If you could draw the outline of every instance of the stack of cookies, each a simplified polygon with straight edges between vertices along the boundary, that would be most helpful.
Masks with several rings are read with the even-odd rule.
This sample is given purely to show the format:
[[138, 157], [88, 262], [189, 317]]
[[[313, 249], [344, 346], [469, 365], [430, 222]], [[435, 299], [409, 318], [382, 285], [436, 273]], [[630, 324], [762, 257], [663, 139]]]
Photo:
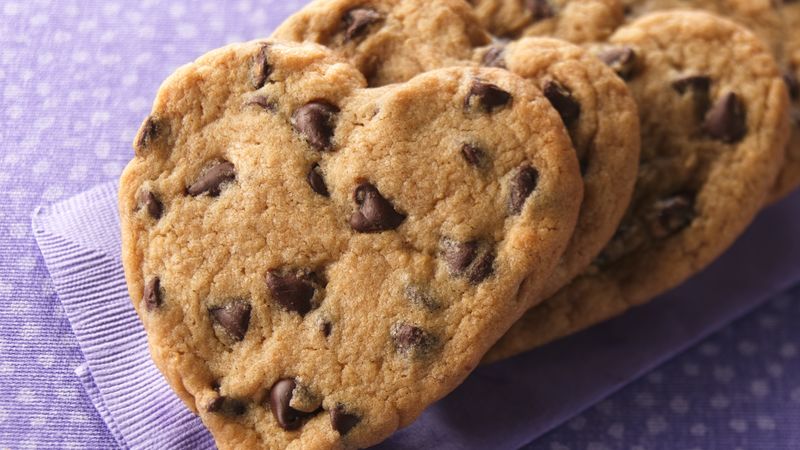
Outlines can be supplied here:
[[131, 298], [147, 331], [153, 359], [184, 403], [201, 417], [221, 448], [357, 448], [375, 444], [414, 420], [429, 405], [453, 390], [480, 362], [508, 357], [612, 317], [677, 285], [725, 251], [763, 206], [800, 185], [800, 131], [797, 113], [790, 128], [791, 100], [798, 97], [800, 2], [780, 6], [768, 0], [316, 0], [285, 21], [270, 38], [214, 50], [166, 79], [134, 143], [136, 156], [122, 175], [120, 194], [123, 260]]

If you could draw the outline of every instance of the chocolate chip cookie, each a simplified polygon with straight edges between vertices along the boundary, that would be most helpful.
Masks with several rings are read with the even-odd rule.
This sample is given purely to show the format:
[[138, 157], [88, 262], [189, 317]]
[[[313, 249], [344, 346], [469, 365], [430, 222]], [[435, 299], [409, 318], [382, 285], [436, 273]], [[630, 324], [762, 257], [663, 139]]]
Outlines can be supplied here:
[[582, 168], [585, 194], [576, 230], [558, 267], [550, 278], [543, 296], [550, 296], [584, 270], [612, 237], [629, 203], [636, 179], [639, 157], [640, 137], [637, 107], [628, 88], [613, 70], [587, 50], [560, 40], [548, 38], [523, 38], [504, 46], [494, 45], [477, 52], [477, 58], [485, 64], [502, 66], [538, 85], [561, 116], [571, 135], [574, 148]]
[[366, 77], [370, 86], [379, 86], [409, 79], [417, 74], [431, 69], [453, 65], [457, 62], [469, 59], [474, 47], [489, 44], [490, 37], [479, 24], [470, 7], [461, 0], [373, 0], [365, 1], [343, 0], [316, 0], [288, 18], [272, 35], [274, 39], [301, 42], [312, 42], [334, 48], [359, 68]]
[[624, 22], [624, 9], [621, 0], [468, 0], [472, 5], [481, 23], [490, 33], [501, 38], [514, 39], [524, 36], [548, 36], [555, 37], [575, 43], [585, 43], [605, 40], [618, 27]]
[[450, 391], [475, 367], [486, 350], [530, 305], [516, 299], [524, 278], [528, 289], [541, 289], [572, 235], [583, 191], [579, 166], [561, 118], [537, 86], [503, 69], [462, 67], [431, 71], [400, 84], [370, 89], [361, 73], [320, 46], [268, 41], [234, 45], [212, 52], [175, 72], [164, 84], [134, 143], [136, 156], [122, 175], [120, 190], [123, 259], [130, 295], [146, 329], [153, 359], [175, 391], [209, 428], [220, 448], [351, 448], [372, 445], [415, 419], [425, 407]]
[[786, 27], [784, 50], [786, 55], [784, 61], [784, 78], [791, 97], [792, 104], [791, 121], [792, 131], [786, 154], [786, 160], [778, 178], [776, 185], [769, 199], [775, 201], [780, 199], [795, 189], [800, 185], [800, 81], [800, 31], [800, 3], [795, 1], [785, 3], [782, 8], [782, 13]]
[[639, 105], [642, 133], [642, 152], [639, 174], [631, 205], [615, 236], [589, 269], [555, 295], [527, 313], [485, 357], [492, 361], [523, 351], [584, 328], [646, 301], [678, 284], [710, 263], [743, 231], [764, 202], [778, 172], [788, 133], [788, 95], [781, 73], [767, 46], [748, 30], [732, 22], [703, 12], [664, 12], [643, 17], [615, 32], [606, 51], [626, 56], [627, 63], [620, 65]]

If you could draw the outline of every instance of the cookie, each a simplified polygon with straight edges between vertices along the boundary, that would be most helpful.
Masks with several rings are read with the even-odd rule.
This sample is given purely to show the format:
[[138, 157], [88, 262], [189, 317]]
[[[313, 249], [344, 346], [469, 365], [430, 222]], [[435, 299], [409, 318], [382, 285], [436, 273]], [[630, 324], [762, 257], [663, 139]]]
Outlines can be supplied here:
[[415, 75], [431, 69], [453, 65], [457, 62], [469, 59], [474, 47], [489, 44], [490, 38], [477, 21], [469, 6], [461, 0], [373, 0], [369, 1], [337, 0], [316, 0], [288, 18], [272, 35], [273, 39], [300, 42], [313, 42], [333, 48], [358, 67], [366, 77], [370, 86], [379, 86], [409, 79]]
[[493, 35], [507, 39], [516, 39], [523, 36], [550, 36], [576, 43], [584, 43], [602, 41], [612, 34], [625, 20], [622, 0], [469, 0], [482, 25]]
[[788, 95], [781, 73], [769, 50], [756, 36], [738, 24], [703, 12], [665, 12], [646, 16], [618, 30], [609, 40], [618, 54], [628, 54], [631, 61], [625, 65], [628, 84], [639, 105], [642, 134], [642, 150], [639, 174], [631, 204], [616, 234], [590, 268], [569, 285], [522, 317], [486, 356], [489, 362], [532, 348], [587, 327], [647, 301], [673, 287], [711, 262], [744, 230], [764, 202], [778, 172], [788, 133]]
[[792, 129], [790, 140], [786, 152], [786, 160], [770, 197], [770, 201], [776, 201], [782, 198], [800, 186], [800, 85], [798, 81], [800, 77], [800, 33], [796, 30], [800, 30], [800, 2], [786, 2], [782, 8], [782, 13], [786, 26], [785, 42], [784, 77], [792, 102], [792, 111], [791, 115]]
[[560, 40], [548, 38], [523, 38], [502, 47], [492, 46], [477, 52], [477, 59], [485, 63], [500, 65], [538, 85], [559, 113], [570, 132], [574, 148], [582, 168], [585, 194], [576, 230], [557, 268], [551, 276], [543, 295], [548, 298], [585, 269], [611, 239], [629, 203], [636, 179], [639, 157], [640, 138], [637, 106], [628, 88], [615, 72], [587, 50]]
[[403, 83], [371, 89], [359, 71], [318, 45], [254, 42], [221, 48], [178, 70], [164, 83], [134, 145], [137, 155], [124, 172], [119, 190], [124, 264], [130, 296], [147, 332], [153, 359], [179, 397], [200, 416], [221, 448], [352, 448], [372, 445], [415, 419], [424, 408], [460, 384], [487, 349], [530, 306], [516, 299], [524, 278], [531, 289], [543, 286], [573, 232], [582, 195], [581, 173], [565, 127], [545, 96], [533, 84], [503, 69], [463, 67], [430, 71]]

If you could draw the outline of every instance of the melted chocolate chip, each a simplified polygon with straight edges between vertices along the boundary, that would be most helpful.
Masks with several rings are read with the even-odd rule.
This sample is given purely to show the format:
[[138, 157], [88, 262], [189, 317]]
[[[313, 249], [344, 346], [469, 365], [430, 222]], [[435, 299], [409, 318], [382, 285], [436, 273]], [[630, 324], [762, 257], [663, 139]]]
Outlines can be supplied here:
[[442, 252], [443, 258], [452, 274], [456, 275], [460, 275], [464, 274], [468, 267], [474, 260], [477, 255], [478, 249], [478, 244], [476, 241], [464, 242], [460, 242], [450, 239], [444, 239], [442, 242]]
[[140, 194], [138, 200], [139, 207], [144, 209], [151, 217], [157, 220], [161, 218], [163, 211], [163, 206], [157, 196], [152, 192], [148, 190], [143, 190]]
[[361, 7], [349, 10], [343, 18], [343, 23], [345, 26], [345, 41], [350, 40], [362, 36], [368, 30], [369, 26], [382, 20], [383, 19], [382, 15], [373, 9]]
[[162, 298], [160, 284], [160, 279], [157, 277], [152, 277], [145, 285], [143, 295], [143, 301], [147, 310], [150, 311], [154, 310], [162, 304]]
[[240, 400], [235, 399], [225, 396], [218, 396], [208, 404], [205, 411], [212, 413], [220, 413], [229, 416], [240, 416], [246, 412], [246, 404]]
[[273, 101], [262, 95], [257, 95], [248, 99], [245, 103], [246, 107], [252, 105], [257, 106], [267, 111], [274, 112], [277, 110], [277, 104]]
[[328, 198], [330, 195], [322, 174], [320, 172], [319, 165], [315, 162], [310, 169], [307, 175], [307, 181], [312, 190], [318, 194]]
[[693, 199], [687, 195], [679, 195], [672, 197], [657, 201], [653, 206], [647, 217], [650, 231], [652, 236], [658, 239], [665, 238], [672, 235], [689, 226], [695, 217], [694, 204]]
[[294, 430], [298, 429], [309, 415], [295, 409], [290, 406], [294, 389], [297, 387], [295, 380], [286, 378], [278, 381], [270, 388], [269, 399], [269, 403], [271, 411], [279, 426], [286, 430]]
[[334, 121], [336, 116], [339, 111], [338, 107], [324, 101], [313, 101], [297, 109], [293, 114], [292, 119], [292, 123], [296, 131], [300, 133], [309, 144], [316, 149], [322, 151], [326, 151], [331, 150], [335, 126]]
[[493, 265], [495, 257], [494, 253], [490, 251], [486, 251], [481, 254], [467, 270], [465, 274], [468, 280], [473, 284], [478, 284], [490, 276], [494, 270]]
[[354, 414], [345, 412], [344, 406], [338, 403], [334, 408], [330, 410], [331, 427], [343, 436], [345, 435], [361, 421], [360, 417]]
[[474, 145], [464, 143], [461, 149], [461, 154], [468, 164], [478, 167], [482, 165], [486, 157], [485, 152], [478, 147]]
[[576, 100], [568, 89], [555, 80], [551, 80], [546, 83], [543, 90], [545, 96], [560, 115], [564, 124], [569, 127], [579, 118], [581, 110], [580, 103]]
[[530, 166], [527, 165], [520, 168], [515, 176], [511, 179], [510, 186], [509, 210], [512, 215], [516, 215], [521, 212], [527, 199], [536, 188], [538, 181], [538, 172]]
[[481, 61], [482, 65], [486, 67], [490, 67], [507, 68], [506, 63], [504, 56], [505, 47], [497, 46], [492, 46], [483, 56]]
[[328, 321], [325, 321], [320, 324], [320, 329], [325, 337], [329, 337], [332, 331], [332, 323]]
[[550, 4], [548, 0], [526, 0], [525, 2], [526, 8], [531, 12], [533, 23], [547, 18], [553, 17], [555, 15], [553, 7]]
[[786, 69], [783, 74], [783, 78], [787, 86], [788, 91], [791, 99], [796, 100], [800, 99], [800, 84], [794, 70]]
[[269, 45], [264, 44], [258, 51], [253, 59], [251, 74], [251, 78], [252, 84], [255, 89], [261, 89], [268, 81], [273, 69], [269, 61], [269, 57], [268, 53], [269, 49]]
[[417, 357], [424, 356], [430, 352], [437, 342], [437, 338], [421, 328], [407, 323], [394, 323], [390, 330], [390, 336], [394, 345], [395, 350], [399, 353]]
[[145, 119], [138, 132], [134, 147], [136, 156], [144, 156], [147, 152], [149, 146], [158, 139], [160, 135], [164, 133], [167, 126], [166, 123], [155, 115], [151, 115]]
[[218, 196], [221, 192], [223, 185], [235, 179], [236, 175], [235, 168], [233, 164], [227, 161], [223, 161], [206, 170], [192, 185], [187, 188], [187, 194], [193, 196], [198, 196], [207, 193], [210, 197]]
[[466, 110], [477, 109], [484, 112], [490, 113], [496, 110], [504, 107], [510, 102], [512, 98], [510, 93], [493, 84], [485, 82], [479, 79], [474, 79], [467, 95], [464, 101], [464, 106]]
[[416, 285], [407, 285], [404, 291], [404, 294], [411, 304], [417, 307], [419, 307], [432, 312], [440, 309], [441, 305], [435, 296], [426, 290]]
[[744, 138], [747, 132], [746, 115], [746, 107], [735, 93], [729, 92], [724, 95], [710, 108], [705, 117], [703, 127], [706, 133], [711, 137], [726, 143], [735, 143]]
[[358, 232], [365, 233], [370, 233], [396, 229], [405, 220], [406, 216], [396, 210], [390, 201], [383, 197], [376, 187], [369, 183], [363, 182], [356, 189], [354, 193], [354, 199], [358, 206], [358, 210], [354, 212], [350, 219], [350, 224], [352, 229]]
[[602, 51], [597, 55], [603, 62], [611, 68], [624, 80], [629, 80], [634, 73], [636, 66], [636, 53], [631, 47], [625, 46], [613, 47]]
[[248, 329], [251, 313], [251, 305], [247, 302], [243, 300], [234, 300], [222, 306], [209, 308], [209, 312], [213, 321], [225, 330], [234, 341], [239, 341], [243, 340]]
[[312, 308], [311, 301], [315, 293], [315, 289], [310, 280], [304, 277], [291, 274], [281, 275], [277, 272], [272, 270], [267, 273], [266, 280], [267, 286], [273, 299], [283, 308], [291, 312], [295, 312], [303, 316], [309, 312]]

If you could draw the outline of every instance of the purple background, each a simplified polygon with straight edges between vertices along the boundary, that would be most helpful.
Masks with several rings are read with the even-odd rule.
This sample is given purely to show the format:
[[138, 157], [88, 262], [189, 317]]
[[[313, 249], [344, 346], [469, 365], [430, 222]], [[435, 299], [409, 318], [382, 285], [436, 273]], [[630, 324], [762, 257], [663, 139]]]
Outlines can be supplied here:
[[[303, 2], [287, 1], [85, 1], [3, 0], [0, 9], [0, 195], [0, 448], [113, 448], [113, 441], [82, 389], [74, 370], [83, 358], [58, 301], [31, 232], [30, 215], [36, 206], [58, 201], [98, 183], [115, 179], [131, 156], [130, 143], [141, 120], [146, 116], [159, 83], [175, 68], [209, 50], [228, 43], [262, 37]], [[800, 441], [800, 347], [800, 295], [800, 290], [779, 296], [765, 306], [532, 444], [535, 449], [696, 448], [716, 449], [797, 448]], [[479, 377], [492, 377], [492, 368], [479, 372]], [[479, 391], [474, 402], [482, 403]]]

